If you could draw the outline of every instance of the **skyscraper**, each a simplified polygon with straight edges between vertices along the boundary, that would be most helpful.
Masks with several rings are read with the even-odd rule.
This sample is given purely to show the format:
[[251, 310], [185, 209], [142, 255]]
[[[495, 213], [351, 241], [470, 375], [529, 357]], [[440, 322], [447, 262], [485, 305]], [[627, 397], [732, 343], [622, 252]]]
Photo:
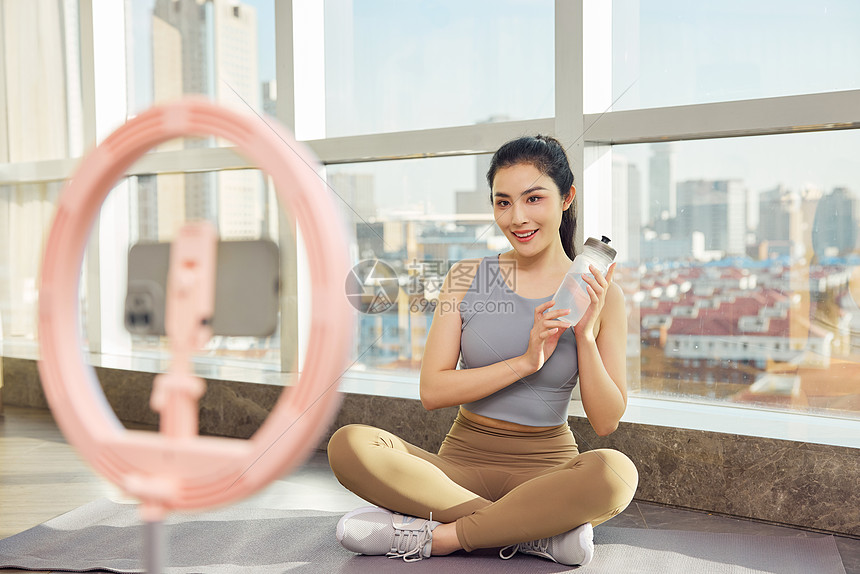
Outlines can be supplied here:
[[628, 164], [627, 183], [627, 191], [628, 203], [626, 216], [628, 243], [626, 260], [636, 262], [640, 260], [640, 239], [642, 227], [641, 217], [642, 213], [641, 207], [642, 195], [642, 175], [638, 166], [633, 163]]
[[651, 144], [652, 155], [649, 160], [648, 219], [648, 223], [652, 223], [662, 218], [673, 218], [677, 212], [675, 177], [675, 154], [674, 145], [670, 143]]
[[276, 80], [262, 82], [262, 107], [264, 112], [269, 116], [274, 118], [277, 117], [277, 84]]
[[812, 230], [812, 244], [814, 252], [818, 259], [824, 257], [845, 255], [852, 252], [857, 246], [857, 233], [858, 219], [857, 200], [854, 194], [845, 187], [837, 187], [829, 194], [822, 197], [818, 203], [815, 213]]
[[[176, 99], [185, 94], [202, 94], [223, 105], [233, 107], [242, 112], [261, 109], [261, 95], [257, 59], [257, 28], [256, 11], [252, 6], [227, 0], [157, 0], [153, 9], [153, 86], [155, 103]], [[186, 219], [206, 219], [216, 223], [222, 238], [246, 238], [259, 236], [263, 232], [266, 195], [262, 189], [260, 175], [248, 169], [213, 173], [189, 173], [184, 176], [184, 181], [170, 183], [158, 176], [158, 213], [182, 213]], [[190, 148], [210, 147], [213, 141], [188, 138], [183, 143], [171, 142], [166, 144]], [[165, 210], [160, 206], [173, 204], [181, 196], [185, 206]], [[159, 222], [159, 237], [165, 237], [164, 227], [171, 227], [170, 222]], [[229, 145], [228, 141], [215, 145]]]
[[341, 199], [336, 199], [343, 209], [346, 220], [358, 224], [364, 224], [368, 219], [377, 217], [377, 207], [375, 199], [375, 183], [374, 176], [370, 174], [341, 172], [328, 174], [328, 183], [332, 190]]
[[[634, 235], [630, 234], [628, 218], [630, 214], [629, 203], [632, 198], [629, 195], [629, 169], [630, 165], [626, 157], [616, 153], [612, 153], [612, 213], [611, 236], [612, 242], [617, 252], [617, 260], [621, 262], [630, 260], [631, 245], [636, 242], [638, 234]], [[638, 209], [634, 211], [638, 216]]]
[[759, 196], [759, 212], [765, 216], [760, 218], [757, 229], [757, 237], [760, 242], [767, 242], [769, 254], [790, 255], [797, 256], [803, 253], [804, 247], [801, 202], [801, 197], [798, 191], [788, 189], [780, 185], [773, 189], [762, 192]]
[[672, 233], [675, 238], [692, 237], [693, 232], [703, 232], [705, 242], [704, 249], [708, 251], [720, 251], [728, 255], [740, 255], [745, 253], [746, 215], [746, 189], [739, 180], [691, 180], [678, 183], [677, 188], [678, 207]]
[[328, 188], [326, 192], [335, 194], [335, 201], [350, 231], [354, 236], [358, 245], [359, 257], [363, 258], [368, 254], [373, 254], [377, 257], [381, 257], [389, 243], [389, 238], [386, 234], [389, 230], [384, 221], [377, 221], [378, 212], [375, 197], [375, 180], [373, 175], [364, 173], [330, 172], [327, 177]]

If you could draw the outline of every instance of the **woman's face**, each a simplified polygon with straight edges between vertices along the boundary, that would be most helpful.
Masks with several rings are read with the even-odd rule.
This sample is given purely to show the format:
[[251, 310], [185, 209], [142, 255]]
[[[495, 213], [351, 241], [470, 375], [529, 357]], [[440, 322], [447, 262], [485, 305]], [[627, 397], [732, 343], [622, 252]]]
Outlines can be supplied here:
[[569, 206], [573, 196], [571, 192], [563, 203], [557, 186], [549, 176], [544, 175], [532, 164], [518, 164], [500, 169], [496, 172], [493, 184], [494, 217], [500, 229], [508, 239], [515, 250], [522, 255], [533, 255], [542, 251], [559, 240], [559, 231], [563, 210]]

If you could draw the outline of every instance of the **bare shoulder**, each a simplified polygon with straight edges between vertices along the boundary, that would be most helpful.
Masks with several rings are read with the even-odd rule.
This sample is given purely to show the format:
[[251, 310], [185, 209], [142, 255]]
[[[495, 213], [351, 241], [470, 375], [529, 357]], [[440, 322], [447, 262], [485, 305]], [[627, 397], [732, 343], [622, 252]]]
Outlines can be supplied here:
[[598, 321], [595, 325], [595, 335], [599, 338], [600, 333], [604, 332], [619, 333], [626, 333], [627, 328], [626, 309], [623, 291], [620, 286], [613, 282], [609, 284], [604, 305], [600, 315]]
[[621, 304], [623, 307], [624, 301], [624, 294], [622, 288], [615, 282], [611, 282], [608, 289], [607, 294], [607, 304], [611, 301], [615, 304]]
[[626, 318], [626, 309], [623, 290], [616, 282], [611, 282], [607, 290], [603, 312], [601, 314], [601, 319], [605, 319], [616, 324], [621, 318]]

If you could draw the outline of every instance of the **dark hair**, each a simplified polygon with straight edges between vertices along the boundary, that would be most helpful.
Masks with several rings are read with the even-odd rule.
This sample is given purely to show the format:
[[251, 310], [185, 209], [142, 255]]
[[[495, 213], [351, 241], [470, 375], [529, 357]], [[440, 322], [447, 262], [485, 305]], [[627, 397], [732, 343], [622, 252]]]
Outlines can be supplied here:
[[[492, 204], [492, 189], [495, 176], [499, 169], [521, 164], [530, 164], [537, 168], [541, 173], [550, 177], [559, 189], [561, 197], [565, 198], [574, 182], [574, 178], [565, 149], [558, 140], [551, 136], [539, 135], [533, 137], [527, 136], [512, 140], [501, 146], [493, 155], [487, 175], [487, 181], [490, 188], [490, 200]], [[564, 251], [571, 260], [575, 257], [574, 241], [576, 226], [575, 202], [572, 202], [569, 208], [563, 212], [559, 232]]]

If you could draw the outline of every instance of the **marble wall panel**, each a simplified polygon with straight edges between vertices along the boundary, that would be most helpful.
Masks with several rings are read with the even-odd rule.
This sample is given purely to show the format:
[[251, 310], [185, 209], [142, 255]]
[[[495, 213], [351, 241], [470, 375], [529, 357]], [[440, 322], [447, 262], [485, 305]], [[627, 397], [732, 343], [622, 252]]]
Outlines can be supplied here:
[[598, 437], [584, 418], [571, 417], [570, 423], [582, 451], [598, 448], [614, 448], [628, 455], [636, 465], [641, 477], [635, 499], [639, 500], [794, 526], [814, 530], [860, 536], [860, 490], [856, 485], [860, 480], [860, 458], [854, 449], [738, 435], [626, 423], [621, 423], [614, 433], [606, 437]]
[[4, 385], [2, 390], [4, 403], [8, 405], [41, 408], [49, 408], [40, 381], [36, 361], [25, 359], [18, 359], [5, 357], [2, 364]]
[[571, 417], [569, 422], [582, 452], [596, 448], [613, 448], [628, 455], [639, 470], [640, 482], [636, 495], [637, 499], [681, 506], [698, 497], [714, 500], [719, 499], [726, 490], [723, 473], [714, 471], [723, 467], [723, 443], [719, 434], [692, 430], [650, 426], [623, 422], [614, 433], [605, 438], [596, 435], [585, 418]]
[[106, 398], [119, 419], [124, 422], [157, 425], [159, 419], [158, 414], [149, 407], [149, 401], [155, 374], [106, 368], [95, 368], [96, 375], [101, 385]]
[[723, 470], [727, 486], [731, 489], [732, 496], [727, 496], [726, 513], [741, 516], [751, 516], [765, 520], [800, 525], [807, 528], [860, 535], [860, 459], [857, 452], [852, 449], [823, 445], [739, 436], [733, 436], [726, 442]]
[[284, 390], [284, 387], [225, 381], [207, 380], [207, 390], [200, 402], [200, 433], [205, 434], [245, 438], [251, 437], [264, 422]]

